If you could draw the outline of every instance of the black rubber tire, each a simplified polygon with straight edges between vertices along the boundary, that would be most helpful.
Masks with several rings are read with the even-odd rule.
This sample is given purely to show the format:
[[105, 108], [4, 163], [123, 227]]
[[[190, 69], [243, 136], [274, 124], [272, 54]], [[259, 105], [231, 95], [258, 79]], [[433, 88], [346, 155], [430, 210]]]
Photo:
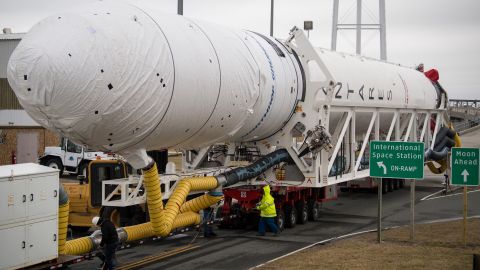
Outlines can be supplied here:
[[319, 220], [320, 216], [320, 205], [317, 201], [313, 200], [309, 200], [307, 204], [308, 212], [308, 217], [310, 221], [315, 221]]
[[394, 190], [398, 190], [399, 188], [399, 183], [400, 179], [392, 179], [393, 189]]
[[405, 185], [405, 179], [398, 179], [399, 181], [399, 189], [403, 189]]
[[85, 181], [88, 181], [87, 177], [87, 173], [86, 171], [88, 164], [89, 163], [82, 162], [79, 166], [77, 172], [78, 172], [77, 175], [84, 175], [85, 179]]
[[241, 206], [240, 204], [234, 204], [231, 209], [231, 213], [236, 216], [236, 217], [231, 220], [231, 225], [232, 229], [243, 229], [246, 227], [247, 223], [247, 215], [242, 211]]
[[297, 212], [296, 208], [291, 206], [292, 205], [285, 205], [284, 209], [285, 211], [285, 227], [288, 228], [294, 228], [297, 222]]
[[296, 203], [297, 215], [297, 224], [306, 224], [308, 221], [308, 210], [307, 205], [305, 201], [300, 201]]
[[382, 179], [382, 194], [386, 194], [388, 189], [387, 186], [387, 181], [384, 180], [386, 179]]
[[388, 179], [386, 180], [387, 188], [387, 192], [393, 192], [394, 188], [393, 190], [393, 181], [392, 179]]
[[283, 231], [285, 228], [285, 215], [284, 211], [280, 209], [276, 209], [276, 213], [277, 215], [275, 219], [277, 227], [278, 227], [279, 231]]
[[45, 166], [58, 169], [59, 171], [59, 176], [61, 177], [63, 174], [64, 168], [62, 162], [57, 158], [51, 157], [53, 158], [48, 158], [44, 163]]

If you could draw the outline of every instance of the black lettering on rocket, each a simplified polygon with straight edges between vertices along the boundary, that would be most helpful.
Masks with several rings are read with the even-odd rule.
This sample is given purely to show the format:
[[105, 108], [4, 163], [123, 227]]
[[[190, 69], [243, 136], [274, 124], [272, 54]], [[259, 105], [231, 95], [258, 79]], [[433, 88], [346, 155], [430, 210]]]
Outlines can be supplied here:
[[384, 98], [384, 90], [380, 90], [378, 88], [377, 92], [378, 94], [378, 99], [381, 100], [385, 99]]
[[373, 92], [374, 92], [374, 88], [369, 88], [369, 99], [372, 100], [374, 99]]
[[342, 83], [340, 82], [338, 82], [335, 87], [339, 86], [338, 87], [338, 88], [335, 94], [335, 98], [337, 99], [341, 99], [343, 97], [339, 94], [342, 88]]
[[387, 100], [392, 100], [392, 96], [393, 96], [392, 90], [389, 90], [387, 93]]
[[349, 98], [349, 94], [352, 93], [353, 95], [354, 91], [354, 90], [349, 88], [349, 84], [347, 82], [347, 100]]
[[360, 97], [361, 97], [362, 101], [364, 100], [363, 92], [364, 86], [365, 85], [362, 85], [358, 92]]

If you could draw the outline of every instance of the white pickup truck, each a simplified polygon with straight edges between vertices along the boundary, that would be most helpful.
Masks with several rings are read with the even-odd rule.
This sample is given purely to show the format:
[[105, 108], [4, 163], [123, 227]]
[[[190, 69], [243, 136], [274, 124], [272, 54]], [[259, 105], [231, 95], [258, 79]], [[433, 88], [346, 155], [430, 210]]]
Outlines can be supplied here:
[[72, 142], [66, 138], [62, 138], [60, 146], [56, 147], [45, 147], [44, 155], [39, 158], [39, 163], [46, 166], [58, 169], [60, 170], [60, 176], [65, 172], [86, 175], [86, 167], [89, 161], [94, 160], [99, 158], [104, 159], [109, 159], [114, 157], [103, 152], [92, 151], [86, 148]]

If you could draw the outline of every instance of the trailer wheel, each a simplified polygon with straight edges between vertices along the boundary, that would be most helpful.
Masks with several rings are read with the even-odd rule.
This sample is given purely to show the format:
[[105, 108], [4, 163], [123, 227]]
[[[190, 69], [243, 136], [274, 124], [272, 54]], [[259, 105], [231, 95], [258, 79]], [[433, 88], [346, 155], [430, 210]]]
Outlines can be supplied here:
[[279, 230], [279, 231], [283, 231], [285, 228], [285, 214], [282, 209], [277, 209], [276, 212], [277, 214], [276, 219], [276, 223]]
[[285, 227], [290, 228], [296, 227], [295, 226], [297, 222], [297, 213], [296, 208], [291, 206], [292, 205], [285, 205]]
[[308, 217], [310, 221], [317, 221], [320, 217], [320, 206], [318, 202], [314, 200], [309, 200], [307, 204], [308, 212]]
[[387, 192], [393, 192], [393, 179], [388, 179], [387, 181], [386, 179], [387, 187]]
[[306, 204], [305, 201], [298, 201], [296, 205], [297, 211], [297, 215], [298, 215], [297, 219], [297, 223], [300, 224], [306, 224], [308, 220], [308, 209]]
[[399, 185], [400, 179], [392, 179], [393, 183], [393, 190], [397, 190], [399, 189]]
[[240, 204], [233, 204], [231, 209], [231, 213], [236, 216], [236, 217], [232, 219], [232, 221], [231, 225], [233, 229], [243, 229], [247, 226], [246, 225], [247, 218], [245, 214], [242, 210], [242, 208]]

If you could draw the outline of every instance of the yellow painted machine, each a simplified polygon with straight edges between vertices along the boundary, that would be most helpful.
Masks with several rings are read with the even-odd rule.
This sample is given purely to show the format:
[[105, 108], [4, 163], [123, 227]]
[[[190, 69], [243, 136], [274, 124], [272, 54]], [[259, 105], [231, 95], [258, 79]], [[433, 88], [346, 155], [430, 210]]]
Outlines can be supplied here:
[[117, 160], [95, 160], [88, 163], [87, 176], [85, 179], [80, 178], [78, 183], [62, 183], [70, 199], [69, 225], [75, 230], [86, 231], [92, 226], [91, 220], [95, 216], [109, 217], [114, 222], [117, 227], [127, 225], [137, 224], [145, 221], [146, 215], [142, 205], [123, 207], [102, 207], [102, 181], [127, 177], [127, 166], [123, 161]]

